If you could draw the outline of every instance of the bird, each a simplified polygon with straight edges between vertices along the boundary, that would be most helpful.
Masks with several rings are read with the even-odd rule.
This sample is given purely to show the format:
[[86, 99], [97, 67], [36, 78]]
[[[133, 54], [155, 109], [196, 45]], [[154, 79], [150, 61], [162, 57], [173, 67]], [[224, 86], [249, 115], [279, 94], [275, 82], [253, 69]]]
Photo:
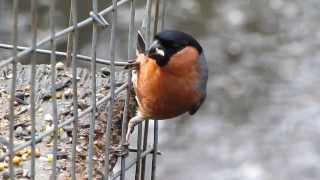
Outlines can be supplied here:
[[155, 35], [150, 46], [146, 50], [146, 44], [140, 32], [138, 32], [137, 41], [137, 59], [132, 63], [134, 67], [132, 71], [132, 81], [138, 107], [136, 115], [129, 120], [126, 138], [127, 143], [129, 143], [130, 136], [136, 125], [145, 120], [151, 119], [156, 120], [164, 120], [173, 118], [188, 112], [190, 115], [194, 115], [203, 103], [206, 98], [207, 92], [208, 70], [207, 62], [202, 47], [196, 39], [187, 33], [175, 30], [164, 30]]

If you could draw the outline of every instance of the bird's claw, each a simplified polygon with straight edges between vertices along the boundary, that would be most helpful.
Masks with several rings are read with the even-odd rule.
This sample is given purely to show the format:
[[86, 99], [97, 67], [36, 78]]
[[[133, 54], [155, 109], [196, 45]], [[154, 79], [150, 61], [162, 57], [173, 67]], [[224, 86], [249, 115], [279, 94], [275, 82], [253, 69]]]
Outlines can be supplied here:
[[126, 143], [129, 144], [130, 137], [134, 130], [134, 127], [131, 127], [131, 128], [127, 130], [126, 139]]
[[127, 157], [129, 153], [128, 146], [129, 148], [129, 144], [126, 142], [121, 145], [118, 145], [114, 150], [115, 154], [118, 156], [122, 156]]

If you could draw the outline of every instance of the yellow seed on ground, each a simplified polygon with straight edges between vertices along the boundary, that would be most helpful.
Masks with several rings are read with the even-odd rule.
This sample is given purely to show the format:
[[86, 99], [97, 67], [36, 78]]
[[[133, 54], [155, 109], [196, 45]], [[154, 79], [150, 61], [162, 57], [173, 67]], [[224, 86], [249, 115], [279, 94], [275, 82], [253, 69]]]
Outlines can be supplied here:
[[27, 160], [29, 155], [26, 153], [21, 156], [21, 157], [23, 161], [26, 161]]
[[65, 66], [63, 62], [57, 62], [56, 65], [56, 69], [59, 70], [64, 70], [64, 66]]
[[63, 95], [64, 97], [64, 92], [62, 91], [58, 91], [56, 94], [56, 98], [58, 99], [62, 99]]
[[49, 131], [50, 130], [54, 128], [50, 125], [48, 123], [45, 127], [45, 131]]
[[41, 149], [37, 148], [35, 150], [35, 155], [38, 159], [41, 155], [40, 150]]
[[28, 152], [28, 149], [26, 148], [22, 150], [22, 154], [24, 154]]
[[26, 91], [30, 91], [31, 89], [31, 85], [26, 85], [24, 89]]
[[15, 154], [18, 156], [22, 156], [23, 152], [21, 151], [19, 151]]
[[22, 150], [16, 153], [16, 155], [21, 156], [24, 154], [28, 153], [28, 149], [22, 149]]
[[53, 154], [48, 154], [47, 157], [48, 162], [52, 162], [53, 160]]
[[13, 159], [13, 164], [19, 166], [21, 164], [22, 158], [17, 156], [16, 155]]
[[59, 128], [59, 135], [63, 134], [64, 133], [64, 129], [63, 128]]
[[26, 154], [31, 155], [31, 149], [27, 149], [26, 152]]
[[32, 126], [28, 126], [27, 128], [26, 126], [26, 131], [31, 134], [32, 130]]
[[0, 163], [0, 172], [4, 170], [5, 168], [5, 163]]

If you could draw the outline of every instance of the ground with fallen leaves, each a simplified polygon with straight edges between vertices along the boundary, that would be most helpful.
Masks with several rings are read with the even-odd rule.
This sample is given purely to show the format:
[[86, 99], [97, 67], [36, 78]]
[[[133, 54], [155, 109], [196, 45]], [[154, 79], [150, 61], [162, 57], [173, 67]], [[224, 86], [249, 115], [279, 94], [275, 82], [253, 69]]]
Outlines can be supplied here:
[[[15, 108], [14, 141], [15, 145], [23, 144], [31, 139], [30, 100], [30, 95], [31, 91], [29, 70], [30, 66], [18, 65], [18, 69]], [[46, 65], [37, 65], [36, 84], [36, 135], [41, 134], [53, 128], [52, 106], [51, 101], [50, 86], [51, 88], [50, 66]], [[57, 70], [56, 93], [58, 107], [58, 117], [60, 123], [72, 117], [73, 116], [72, 93], [72, 76], [64, 65], [60, 63], [56, 67]], [[105, 133], [107, 122], [107, 108], [105, 103], [97, 108], [94, 142], [94, 163], [95, 179], [102, 179], [102, 175], [104, 170], [105, 137]], [[0, 106], [5, 108], [0, 108], [0, 157], [8, 151], [9, 115], [10, 84], [12, 80], [9, 70], [4, 77], [0, 80]], [[57, 161], [58, 179], [70, 179], [72, 136], [73, 123], [59, 129], [59, 137]], [[76, 171], [79, 179], [86, 179], [86, 174], [88, 150], [88, 133], [90, 126], [90, 113], [79, 120], [77, 150], [77, 167]], [[111, 153], [109, 157], [110, 161], [110, 171], [116, 165], [118, 156], [114, 150], [117, 149], [121, 139], [121, 131], [123, 114], [123, 110], [125, 99], [125, 93], [123, 92], [118, 95], [113, 109]], [[52, 152], [53, 141], [52, 136], [48, 136], [37, 144], [36, 155], [36, 178], [47, 178], [51, 172]], [[78, 112], [81, 112], [90, 106], [91, 90], [90, 86], [91, 82], [89, 69], [84, 68], [78, 68], [78, 102], [79, 100]], [[16, 176], [21, 179], [28, 179], [30, 174], [28, 170], [30, 166], [30, 146], [17, 153], [15, 158]], [[97, 76], [97, 100], [100, 100], [108, 94], [110, 88], [109, 77], [110, 72], [105, 68], [98, 71]], [[3, 179], [8, 175], [8, 158], [0, 162], [0, 173]], [[126, 82], [126, 75], [121, 71], [117, 71], [116, 76], [116, 88]], [[129, 118], [134, 114], [136, 106], [132, 96], [129, 107]]]

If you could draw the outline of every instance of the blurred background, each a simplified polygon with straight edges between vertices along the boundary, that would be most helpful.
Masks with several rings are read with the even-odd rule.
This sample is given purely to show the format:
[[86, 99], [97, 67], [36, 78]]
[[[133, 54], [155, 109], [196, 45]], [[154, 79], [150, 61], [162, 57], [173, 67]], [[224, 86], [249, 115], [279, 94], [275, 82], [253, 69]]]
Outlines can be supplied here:
[[[159, 147], [163, 154], [159, 159], [157, 173], [158, 179], [181, 180], [197, 179], [206, 180], [218, 179], [227, 180], [320, 180], [320, 93], [319, 89], [320, 83], [320, 33], [318, 29], [320, 25], [320, 0], [314, 0], [200, 0], [177, 1], [167, 1], [167, 11], [165, 29], [175, 29], [188, 32], [198, 39], [205, 51], [210, 69], [207, 100], [198, 113], [194, 116], [184, 115], [173, 121], [160, 121], [160, 143]], [[31, 45], [30, 0], [20, 1], [19, 28], [19, 45]], [[129, 6], [122, 6], [119, 11], [117, 54], [119, 59], [126, 59]], [[10, 0], [0, 0], [0, 43], [10, 43], [12, 17]], [[48, 10], [49, 0], [39, 0], [39, 40], [48, 34]], [[57, 0], [57, 29], [64, 29], [68, 24], [69, 1]], [[91, 39], [91, 25], [81, 30], [80, 39], [80, 53], [90, 55]], [[108, 47], [109, 31], [99, 34], [98, 57], [109, 57], [106, 50]], [[144, 14], [145, 1], [139, 0], [137, 4], [137, 28], [141, 27], [141, 21]], [[80, 1], [80, 20], [88, 16], [91, 1]], [[58, 42], [58, 50], [64, 50], [66, 46], [64, 38]], [[8, 58], [10, 51], [0, 50], [0, 59]], [[100, 10], [109, 5], [111, 1], [100, 1]], [[50, 60], [38, 58], [44, 63]]]

